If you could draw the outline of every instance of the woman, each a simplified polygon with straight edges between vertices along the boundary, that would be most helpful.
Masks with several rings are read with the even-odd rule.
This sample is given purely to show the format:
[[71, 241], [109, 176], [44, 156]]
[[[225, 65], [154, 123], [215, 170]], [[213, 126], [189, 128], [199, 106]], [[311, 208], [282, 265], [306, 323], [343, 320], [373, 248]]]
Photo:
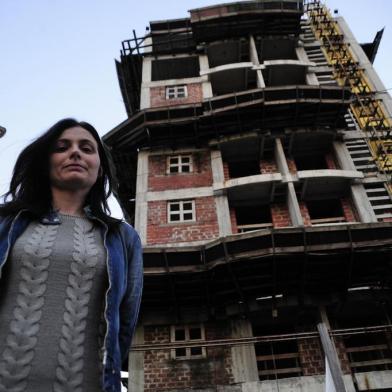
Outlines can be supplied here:
[[5, 202], [0, 208], [0, 392], [70, 391], [75, 392], [120, 391], [120, 372], [122, 363], [126, 360], [140, 305], [143, 275], [140, 239], [132, 227], [109, 216], [107, 201], [112, 189], [109, 162], [97, 132], [90, 124], [69, 119], [64, 119], [55, 124], [44, 134], [23, 150], [16, 162], [9, 190], [5, 196]]

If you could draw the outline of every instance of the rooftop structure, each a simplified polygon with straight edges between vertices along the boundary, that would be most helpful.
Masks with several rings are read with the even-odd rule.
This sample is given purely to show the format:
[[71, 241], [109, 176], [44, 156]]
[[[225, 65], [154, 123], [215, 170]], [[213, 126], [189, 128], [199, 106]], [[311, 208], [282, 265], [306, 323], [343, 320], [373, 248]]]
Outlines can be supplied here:
[[197, 390], [201, 392], [324, 391], [327, 363], [336, 391], [385, 390], [392, 388], [391, 317], [392, 204], [391, 191], [392, 151], [391, 125], [392, 101], [372, 65], [383, 32], [378, 33], [374, 43], [359, 45], [342, 17], [333, 18], [322, 2], [256, 0], [215, 5], [189, 11], [189, 18], [151, 22], [148, 35], [124, 41], [121, 57], [116, 66], [128, 118], [103, 138], [112, 152], [119, 182], [118, 196], [125, 215], [140, 233], [144, 246], [145, 286], [141, 317], [129, 362], [130, 390], [140, 392]]

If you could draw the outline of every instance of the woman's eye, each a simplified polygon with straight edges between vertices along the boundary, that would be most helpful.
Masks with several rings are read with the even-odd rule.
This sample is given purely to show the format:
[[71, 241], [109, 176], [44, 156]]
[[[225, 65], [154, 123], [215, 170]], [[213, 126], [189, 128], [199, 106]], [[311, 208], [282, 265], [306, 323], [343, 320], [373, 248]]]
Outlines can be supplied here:
[[66, 150], [67, 148], [67, 146], [65, 145], [59, 145], [55, 146], [53, 150], [55, 151], [53, 152], [61, 152]]
[[87, 153], [93, 153], [94, 151], [92, 147], [88, 146], [84, 146], [82, 147], [82, 151], [83, 151]]

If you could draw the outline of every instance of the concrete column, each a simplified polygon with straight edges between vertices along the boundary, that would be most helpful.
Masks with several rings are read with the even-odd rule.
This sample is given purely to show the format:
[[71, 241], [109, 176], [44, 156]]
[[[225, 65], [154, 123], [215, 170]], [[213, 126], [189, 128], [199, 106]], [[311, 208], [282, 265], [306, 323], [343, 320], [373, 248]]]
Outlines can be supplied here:
[[[360, 221], [364, 223], [377, 222], [377, 219], [369, 200], [364, 187], [362, 184], [355, 184], [351, 186], [351, 196], [356, 209], [359, 216]], [[343, 170], [357, 170], [347, 148], [345, 144], [341, 142], [335, 141], [333, 144], [333, 148], [340, 167]]]
[[[279, 170], [282, 176], [282, 177], [286, 177], [290, 176], [290, 174], [282, 143], [280, 138], [276, 138], [275, 141], [275, 157], [277, 164]], [[289, 180], [289, 177], [284, 179]]]
[[256, 72], [257, 78], [257, 87], [260, 88], [266, 88], [265, 83], [262, 72], [261, 70], [257, 70]]
[[[203, 99], [209, 98], [213, 97], [213, 95], [211, 83], [209, 80], [209, 75], [205, 75], [201, 78], [205, 79], [202, 83], [202, 87]], [[208, 56], [206, 55], [200, 55], [199, 58], [200, 74], [203, 76], [204, 72], [208, 72], [209, 68]]]
[[333, 149], [336, 157], [338, 161], [339, 165], [342, 170], [348, 170], [353, 171], [357, 170], [346, 146], [345, 144], [341, 142], [336, 141], [334, 142], [333, 143]]
[[145, 245], [147, 241], [147, 201], [148, 179], [148, 151], [140, 151], [138, 154], [137, 177], [136, 188], [135, 213], [135, 228], [138, 232], [140, 236], [143, 245]]
[[141, 90], [140, 105], [140, 109], [143, 109], [150, 108], [150, 90], [149, 83], [151, 82], [152, 76], [152, 58], [146, 57], [144, 59], [143, 57], [142, 78]]
[[360, 221], [364, 223], [376, 222], [378, 221], [371, 204], [366, 193], [365, 187], [361, 184], [356, 184], [351, 186], [351, 196], [357, 212], [359, 216]]
[[275, 157], [277, 164], [279, 170], [282, 176], [283, 181], [287, 182], [287, 203], [291, 219], [293, 226], [303, 226], [304, 224], [295, 190], [292, 177], [289, 170], [281, 139], [277, 138], [275, 141]]
[[250, 35], [249, 47], [250, 53], [250, 58], [251, 62], [255, 65], [259, 65], [260, 64], [259, 60], [256, 46], [255, 41], [253, 35]]
[[[131, 351], [129, 355], [128, 366], [129, 375], [128, 378], [128, 390], [134, 392], [144, 392], [144, 352], [133, 352]], [[132, 343], [135, 345], [144, 343], [144, 327], [141, 325], [139, 325], [136, 330], [133, 339]]]
[[[257, 381], [259, 380], [255, 349], [253, 344], [234, 346], [231, 348], [232, 364], [232, 370], [235, 383], [239, 383]], [[234, 338], [240, 338], [251, 337], [253, 336], [251, 324], [249, 320], [231, 320], [232, 336]]]
[[294, 186], [295, 185], [291, 182], [288, 183], [287, 196], [287, 202], [290, 216], [291, 220], [293, 226], [304, 226], [304, 222], [301, 213], [299, 204], [295, 190]]
[[[219, 235], [221, 236], [232, 235], [232, 230], [229, 206], [227, 195], [215, 195], [215, 202], [219, 228]], [[211, 150], [211, 164], [214, 184], [224, 184], [224, 175], [222, 155], [220, 150]]]

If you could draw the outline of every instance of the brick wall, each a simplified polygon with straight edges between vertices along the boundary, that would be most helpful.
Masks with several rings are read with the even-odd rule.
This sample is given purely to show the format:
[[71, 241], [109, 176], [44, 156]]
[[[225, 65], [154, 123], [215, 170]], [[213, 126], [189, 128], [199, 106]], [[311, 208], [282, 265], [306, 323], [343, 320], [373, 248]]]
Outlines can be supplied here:
[[265, 159], [260, 161], [260, 169], [262, 174], [278, 173], [278, 169], [276, 165], [276, 162], [272, 158], [270, 159]]
[[287, 159], [287, 163], [288, 167], [290, 173], [295, 174], [297, 171], [297, 169], [294, 159], [290, 158], [285, 158]]
[[148, 191], [161, 191], [175, 189], [197, 187], [212, 186], [212, 179], [211, 160], [209, 152], [205, 151], [192, 153], [193, 167], [193, 171], [190, 173], [177, 173], [167, 174], [167, 161], [168, 155], [153, 155], [149, 157]]
[[339, 337], [334, 337], [334, 342], [338, 356], [340, 364], [343, 374], [351, 374], [351, 369], [348, 357], [346, 351], [344, 343], [343, 338]]
[[230, 208], [230, 217], [232, 229], [232, 233], [234, 234], [238, 232], [237, 221], [236, 217], [235, 210], [234, 208]]
[[287, 205], [282, 203], [283, 204], [272, 204], [271, 206], [271, 210], [272, 222], [274, 227], [283, 227], [292, 226], [289, 212], [288, 207]]
[[147, 241], [148, 245], [158, 244], [207, 240], [219, 237], [219, 230], [216, 212], [214, 197], [195, 198], [196, 222], [172, 223], [168, 223], [167, 214], [167, 201], [158, 201], [148, 202]]
[[186, 85], [188, 94], [185, 98], [170, 99], [166, 99], [166, 86], [162, 86], [150, 88], [150, 106], [152, 107], [173, 106], [193, 103], [197, 103], [202, 102], [203, 98], [202, 87], [202, 83], [192, 83]]
[[[216, 385], [226, 385], [233, 382], [233, 377], [231, 371], [231, 355], [230, 348], [207, 348], [207, 353], [206, 358], [200, 358], [181, 360], [171, 358], [170, 350], [152, 351], [147, 350], [144, 356], [145, 392], [149, 392], [168, 391], [176, 389], [206, 388]], [[145, 344], [164, 343], [170, 342], [170, 326], [147, 326], [144, 332]], [[206, 340], [219, 339], [227, 338], [228, 334], [224, 325], [209, 323], [205, 325], [205, 334]]]
[[299, 358], [304, 377], [305, 376], [309, 376], [316, 375], [325, 374], [325, 367], [322, 350], [318, 339], [299, 339], [298, 342], [298, 346]]
[[335, 160], [334, 154], [331, 152], [330, 152], [326, 154], [325, 157], [326, 164], [328, 169], [337, 169], [338, 167]]
[[347, 222], [354, 222], [358, 221], [354, 207], [352, 202], [351, 199], [346, 197], [341, 199], [342, 207], [344, 214], [344, 216]]
[[227, 162], [223, 162], [224, 179], [225, 181], [230, 179], [229, 166]]
[[306, 226], [311, 226], [311, 221], [309, 213], [305, 202], [303, 201], [299, 201], [299, 205], [302, 218], [303, 218], [304, 224]]

